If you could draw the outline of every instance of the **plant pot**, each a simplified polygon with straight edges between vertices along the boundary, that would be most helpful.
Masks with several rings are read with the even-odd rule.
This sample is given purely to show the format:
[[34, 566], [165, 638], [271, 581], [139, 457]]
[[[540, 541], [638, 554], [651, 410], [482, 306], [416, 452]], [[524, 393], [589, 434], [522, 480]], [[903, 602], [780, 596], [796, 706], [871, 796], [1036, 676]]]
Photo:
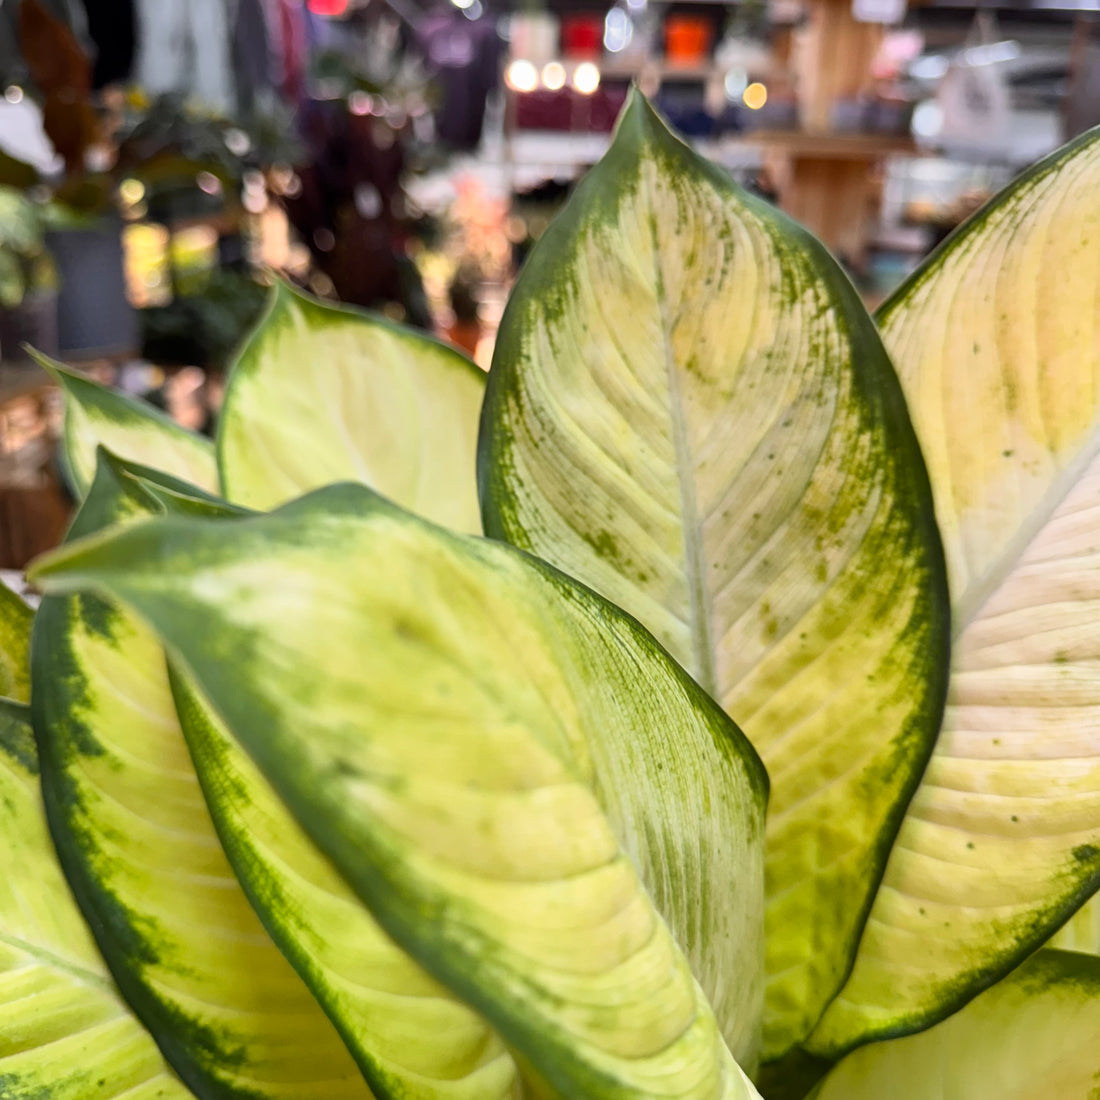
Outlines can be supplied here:
[[120, 355], [134, 352], [138, 339], [136, 313], [126, 297], [120, 222], [107, 220], [87, 227], [57, 229], [47, 233], [46, 242], [58, 268], [61, 284], [58, 301], [58, 345], [61, 354], [87, 357]]
[[58, 294], [55, 289], [29, 293], [19, 306], [11, 309], [0, 309], [0, 361], [7, 363], [27, 361], [28, 357], [23, 348], [24, 343], [46, 354], [55, 357], [59, 354], [58, 339]]

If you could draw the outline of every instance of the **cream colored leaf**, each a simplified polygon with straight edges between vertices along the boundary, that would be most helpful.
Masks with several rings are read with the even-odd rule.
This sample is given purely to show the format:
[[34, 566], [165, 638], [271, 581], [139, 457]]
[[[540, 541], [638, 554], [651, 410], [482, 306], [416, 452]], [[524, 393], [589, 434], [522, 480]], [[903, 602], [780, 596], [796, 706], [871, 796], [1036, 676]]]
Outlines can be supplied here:
[[931, 475], [949, 565], [955, 636], [951, 685], [943, 727], [932, 761], [907, 813], [863, 936], [852, 975], [810, 1041], [815, 1051], [834, 1052], [875, 1036], [916, 1029], [947, 1015], [1025, 958], [1100, 884], [1100, 132], [1091, 133], [1032, 169], [965, 226], [883, 307], [881, 328], [902, 380]]

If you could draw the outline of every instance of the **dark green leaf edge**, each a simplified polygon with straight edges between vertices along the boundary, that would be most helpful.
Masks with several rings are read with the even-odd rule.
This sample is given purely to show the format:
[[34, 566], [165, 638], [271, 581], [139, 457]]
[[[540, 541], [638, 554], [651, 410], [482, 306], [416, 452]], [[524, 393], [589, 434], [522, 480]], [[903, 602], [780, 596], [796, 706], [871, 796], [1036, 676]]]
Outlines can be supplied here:
[[[132, 976], [132, 957], [147, 958], [152, 948], [141, 935], [140, 922], [112, 895], [104, 891], [69, 838], [68, 815], [78, 795], [68, 781], [62, 762], [54, 757], [50, 739], [44, 732], [47, 704], [40, 692], [33, 692], [30, 708], [47, 822], [64, 875], [119, 991], [185, 1085], [201, 1100], [243, 1100], [241, 1092], [213, 1079], [194, 1056], [195, 1049], [206, 1054], [220, 1051], [218, 1037], [168, 1007]], [[128, 465], [100, 447], [95, 478], [63, 544], [87, 538], [110, 538], [110, 527], [126, 512], [136, 510], [157, 513], [162, 510], [155, 499], [130, 472]], [[53, 643], [59, 631], [64, 630], [67, 602], [79, 598], [88, 607], [104, 606], [100, 597], [46, 596], [35, 619], [31, 648], [32, 680], [51, 673], [47, 670], [64, 659]]]

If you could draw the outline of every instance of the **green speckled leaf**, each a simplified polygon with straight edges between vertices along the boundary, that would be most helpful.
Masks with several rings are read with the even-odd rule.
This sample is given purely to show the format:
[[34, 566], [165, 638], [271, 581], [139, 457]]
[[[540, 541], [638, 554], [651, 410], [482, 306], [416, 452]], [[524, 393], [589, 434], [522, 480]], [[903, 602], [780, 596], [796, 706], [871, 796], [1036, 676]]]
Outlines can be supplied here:
[[0, 582], [0, 696], [22, 702], [29, 701], [30, 680], [29, 669], [29, 644], [34, 612], [23, 599], [5, 585]]
[[728, 711], [759, 749], [773, 782], [768, 822], [766, 1056], [776, 1057], [805, 1036], [846, 976], [898, 822], [923, 767], [940, 721], [946, 679], [948, 624], [946, 583], [928, 483], [896, 379], [871, 320], [838, 266], [814, 240], [675, 139], [637, 95], [624, 113], [612, 149], [586, 179], [527, 261], [502, 322], [484, 410], [480, 473], [485, 529], [577, 576], [639, 619]]
[[0, 1096], [7, 1100], [179, 1100], [191, 1096], [165, 1063], [154, 1042], [120, 997], [74, 902], [57, 861], [46, 824], [39, 785], [37, 755], [27, 710], [0, 700], [0, 836], [4, 858], [0, 878]]
[[359, 485], [325, 489], [267, 516], [224, 522], [164, 519], [63, 549], [39, 564], [34, 577], [51, 591], [93, 588], [111, 593], [148, 619], [302, 826], [392, 938], [438, 979], [478, 1010], [547, 1084], [565, 1097], [715, 1100], [753, 1095], [724, 1044], [715, 1013], [733, 1047], [751, 1048], [760, 992], [764, 772], [737, 728], [632, 619], [554, 570], [505, 546], [449, 533], [401, 511]]
[[172, 676], [177, 709], [208, 804], [230, 860], [254, 906], [270, 932], [339, 1029], [379, 1100], [519, 1100], [522, 1087], [513, 1059], [491, 1027], [429, 976], [385, 933], [294, 820], [262, 774], [232, 738], [192, 684], [178, 673]]
[[328, 483], [356, 480], [431, 520], [462, 531], [480, 532], [475, 473], [478, 417], [484, 392], [484, 373], [460, 353], [423, 333], [359, 310], [323, 304], [278, 283], [268, 311], [233, 365], [218, 433], [219, 459], [227, 497], [255, 509], [268, 509]]
[[811, 1039], [814, 1049], [835, 1053], [872, 1037], [914, 1031], [952, 1012], [1036, 950], [1100, 882], [1100, 133], [1096, 130], [1027, 172], [965, 226], [882, 308], [881, 323], [927, 458], [949, 566], [955, 636], [949, 697], [936, 750], [900, 831], [849, 980]]
[[955, 1015], [924, 1032], [904, 1038], [869, 1044], [844, 1058], [812, 1095], [812, 1100], [947, 1100], [1033, 1100], [1037, 1097], [1065, 1100], [1094, 1100], [1100, 1093], [1100, 958], [1044, 949]]
[[[156, 636], [131, 614], [94, 596], [46, 597], [37, 615], [32, 642], [33, 718], [42, 756], [43, 788], [49, 822], [66, 874], [120, 988], [181, 1076], [200, 1096], [226, 1100], [369, 1100], [370, 1093], [332, 1025], [266, 933], [239, 886], [219, 844], [176, 717], [163, 652]], [[124, 526], [157, 510], [153, 500], [126, 470], [102, 452], [97, 477], [69, 535], [76, 539], [114, 523]]]
[[164, 413], [150, 405], [113, 390], [48, 358], [36, 354], [35, 358], [61, 385], [65, 398], [65, 418], [63, 438], [63, 461], [72, 486], [81, 497], [87, 492], [96, 471], [96, 450], [102, 445], [121, 458], [163, 471], [208, 491], [216, 491], [219, 483], [213, 442], [184, 429]]

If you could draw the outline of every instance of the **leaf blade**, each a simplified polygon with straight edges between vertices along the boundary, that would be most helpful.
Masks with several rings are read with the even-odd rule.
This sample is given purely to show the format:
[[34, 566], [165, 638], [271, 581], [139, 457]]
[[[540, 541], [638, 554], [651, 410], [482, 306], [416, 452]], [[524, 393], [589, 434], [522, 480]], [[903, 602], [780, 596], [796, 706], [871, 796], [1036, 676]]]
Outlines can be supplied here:
[[899, 387], [871, 322], [845, 278], [816, 242], [685, 148], [637, 96], [622, 118], [611, 152], [587, 178], [525, 266], [503, 319], [483, 414], [479, 472], [486, 532], [550, 560], [638, 617], [748, 732], [773, 777], [769, 820], [766, 1057], [777, 1057], [806, 1035], [846, 976], [889, 846], [938, 729], [946, 681], [947, 593], [928, 484]]
[[[636, 865], [718, 1001], [731, 997], [722, 982], [758, 983], [763, 772], [754, 753], [730, 722], [633, 622], [554, 570], [497, 544], [447, 534], [397, 510], [361, 487], [340, 485], [265, 516], [235, 522], [232, 542], [201, 521], [151, 523], [55, 556], [35, 573], [46, 585], [107, 586], [156, 621], [176, 654], [310, 835], [394, 939], [486, 1017], [554, 1089], [589, 1096], [741, 1096], [747, 1088], [720, 1036], [706, 999], [637, 878]], [[157, 588], [153, 574], [122, 565], [151, 560], [154, 544], [212, 567], [223, 590], [246, 586], [223, 606], [218, 632], [191, 629], [208, 616], [203, 583]], [[321, 693], [313, 659], [295, 649], [307, 636], [341, 640], [326, 650]], [[733, 891], [700, 895], [697, 877], [722, 867]], [[252, 654], [230, 687], [220, 649]], [[353, 575], [317, 567], [317, 553], [356, 560]], [[637, 688], [639, 673], [668, 687], [655, 707]], [[394, 714], [434, 729], [431, 737], [402, 736]], [[271, 630], [292, 607], [296, 632]], [[631, 791], [613, 780], [619, 769], [636, 773]], [[668, 753], [678, 755], [680, 776], [671, 776]], [[410, 659], [421, 677], [403, 675]], [[263, 736], [252, 719], [265, 713]], [[290, 688], [288, 674], [309, 680]], [[310, 700], [308, 716], [293, 700]]]
[[1098, 575], [1091, 549], [1100, 531], [1100, 512], [1093, 503], [1099, 482], [1096, 373], [1100, 367], [1100, 332], [1094, 303], [1100, 290], [1100, 135], [1094, 132], [1037, 165], [967, 224], [884, 307], [881, 322], [928, 458], [948, 559], [956, 626], [951, 686], [940, 739], [896, 842], [851, 978], [811, 1039], [813, 1049], [834, 1053], [878, 1035], [903, 1033], [942, 1018], [1002, 976], [1045, 940], [1100, 884], [1100, 760], [1094, 732], [1100, 706], [1094, 663], [1100, 655], [1091, 595]]
[[[118, 995], [63, 878], [47, 829], [38, 782], [38, 760], [27, 710], [0, 700], [0, 833], [5, 839], [5, 873], [0, 884], [0, 1091], [14, 1099], [46, 1095], [57, 1100], [111, 1100], [115, 1097], [143, 1095], [182, 1100], [192, 1094], [176, 1079], [149, 1035]], [[37, 1011], [27, 1011], [32, 996]]]
[[1100, 959], [1043, 949], [997, 985], [982, 994], [955, 1015], [920, 1034], [868, 1045], [847, 1056], [812, 1095], [813, 1100], [865, 1100], [895, 1093], [899, 1079], [904, 1080], [907, 1100], [933, 1100], [948, 1094], [958, 1100], [983, 1100], [991, 1095], [1016, 1100], [1035, 1095], [1036, 1089], [1070, 1100], [1087, 1100], [1094, 1095], [1100, 1060], [1094, 1039], [1100, 1026]]
[[217, 492], [219, 480], [212, 442], [183, 428], [154, 407], [113, 390], [42, 355], [35, 354], [35, 359], [60, 385], [65, 395], [65, 420], [63, 434], [63, 462], [72, 486], [81, 498], [88, 490], [96, 471], [96, 450], [101, 444], [124, 459], [164, 471], [209, 492]]
[[218, 434], [219, 462], [228, 497], [262, 511], [334, 481], [357, 480], [432, 520], [465, 531], [480, 531], [474, 467], [477, 423], [485, 375], [462, 354], [426, 335], [363, 311], [323, 304], [278, 282], [269, 309], [233, 365]]
[[25, 704], [29, 699], [30, 686], [29, 667], [29, 643], [34, 611], [24, 600], [0, 581], [0, 695]]
[[386, 935], [303, 833], [257, 768], [236, 744], [196, 688], [177, 671], [172, 676], [174, 698], [206, 798], [228, 856], [265, 926], [335, 1023], [379, 1100], [400, 1100], [407, 1095], [444, 1100], [500, 1100], [521, 1095], [515, 1064], [500, 1040], [481, 1019], [425, 973]]

